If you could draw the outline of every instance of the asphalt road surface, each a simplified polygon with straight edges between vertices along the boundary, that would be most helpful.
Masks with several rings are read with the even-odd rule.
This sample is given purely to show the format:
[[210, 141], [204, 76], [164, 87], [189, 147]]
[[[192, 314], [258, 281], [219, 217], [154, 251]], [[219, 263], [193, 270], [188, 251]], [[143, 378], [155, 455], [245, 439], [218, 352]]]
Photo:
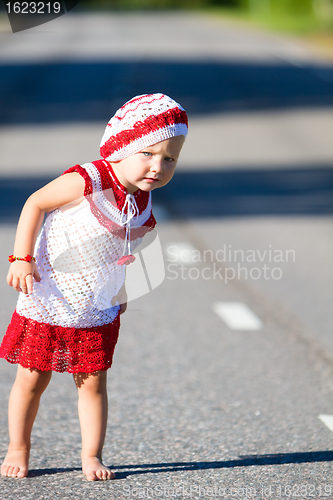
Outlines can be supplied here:
[[[97, 159], [99, 142], [108, 119], [123, 102], [140, 93], [164, 91], [180, 102], [190, 114], [190, 132], [173, 182], [153, 195], [159, 238], [164, 254], [165, 279], [157, 289], [129, 303], [109, 379], [109, 422], [103, 460], [116, 470], [116, 480], [106, 483], [85, 482], [80, 467], [80, 437], [74, 384], [69, 374], [55, 374], [43, 398], [33, 432], [30, 476], [23, 480], [0, 478], [0, 499], [95, 500], [135, 498], [248, 499], [333, 498], [333, 372], [332, 308], [333, 122], [333, 66], [308, 51], [299, 42], [193, 14], [146, 14], [136, 15], [114, 14], [68, 15], [43, 26], [12, 35], [5, 20], [1, 20], [0, 71], [0, 185], [1, 297], [0, 320], [3, 335], [16, 303], [16, 292], [6, 287], [7, 257], [12, 251], [16, 222], [25, 197], [72, 165]], [[1, 393], [0, 424], [0, 460], [5, 454], [8, 443], [6, 407], [16, 367], [0, 361]]]

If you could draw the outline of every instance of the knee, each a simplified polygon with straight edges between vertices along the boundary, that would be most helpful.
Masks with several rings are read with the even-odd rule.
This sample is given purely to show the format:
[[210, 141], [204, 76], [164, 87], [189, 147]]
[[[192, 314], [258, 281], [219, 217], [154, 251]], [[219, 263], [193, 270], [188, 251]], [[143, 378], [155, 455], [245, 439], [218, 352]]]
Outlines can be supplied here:
[[74, 380], [80, 394], [80, 392], [88, 393], [86, 392], [94, 393], [98, 393], [102, 394], [106, 391], [107, 375], [107, 371], [98, 371], [100, 372], [88, 373], [80, 373], [74, 374]]
[[46, 371], [32, 370], [24, 368], [19, 365], [16, 379], [16, 383], [20, 386], [26, 391], [37, 394], [42, 394], [46, 388], [50, 381], [52, 375], [52, 371]]

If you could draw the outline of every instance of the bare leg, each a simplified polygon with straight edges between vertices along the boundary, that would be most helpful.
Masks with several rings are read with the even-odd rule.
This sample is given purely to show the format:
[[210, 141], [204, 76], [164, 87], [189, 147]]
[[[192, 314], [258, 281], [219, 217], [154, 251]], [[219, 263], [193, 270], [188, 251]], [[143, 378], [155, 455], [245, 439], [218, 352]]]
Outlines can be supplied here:
[[100, 371], [89, 374], [75, 374], [74, 379], [78, 389], [78, 409], [81, 428], [82, 442], [82, 470], [86, 477], [89, 481], [113, 479], [115, 475], [112, 471], [103, 465], [102, 460], [102, 451], [104, 443], [107, 425], [108, 409], [108, 402], [106, 385], [107, 379], [107, 371]]
[[7, 454], [1, 467], [1, 474], [5, 476], [22, 478], [28, 476], [28, 468], [30, 449], [30, 438], [32, 429], [37, 413], [41, 396], [51, 379], [52, 371], [43, 372], [38, 370], [31, 371], [22, 367], [19, 364], [16, 378], [10, 395], [8, 413], [10, 443]]

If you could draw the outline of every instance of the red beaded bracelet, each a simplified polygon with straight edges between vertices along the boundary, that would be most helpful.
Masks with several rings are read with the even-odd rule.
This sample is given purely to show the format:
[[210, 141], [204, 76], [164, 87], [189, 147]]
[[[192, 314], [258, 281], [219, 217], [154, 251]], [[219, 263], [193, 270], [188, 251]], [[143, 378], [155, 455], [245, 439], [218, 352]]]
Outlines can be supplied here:
[[22, 258], [11, 255], [8, 257], [8, 261], [11, 263], [17, 260], [22, 261], [30, 262], [33, 261], [35, 262], [36, 258], [27, 254], [26, 256]]

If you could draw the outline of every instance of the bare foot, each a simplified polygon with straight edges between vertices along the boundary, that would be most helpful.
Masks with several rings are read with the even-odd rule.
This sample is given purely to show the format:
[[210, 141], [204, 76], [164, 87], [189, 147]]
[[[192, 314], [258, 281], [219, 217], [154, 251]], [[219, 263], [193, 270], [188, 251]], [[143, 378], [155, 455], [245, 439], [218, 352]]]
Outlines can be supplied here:
[[109, 480], [115, 478], [115, 473], [108, 468], [102, 464], [101, 460], [97, 457], [88, 457], [82, 460], [82, 470], [88, 481]]
[[1, 475], [8, 477], [15, 477], [20, 478], [27, 477], [28, 473], [29, 454], [29, 450], [25, 449], [16, 449], [10, 445], [6, 456], [1, 466]]

